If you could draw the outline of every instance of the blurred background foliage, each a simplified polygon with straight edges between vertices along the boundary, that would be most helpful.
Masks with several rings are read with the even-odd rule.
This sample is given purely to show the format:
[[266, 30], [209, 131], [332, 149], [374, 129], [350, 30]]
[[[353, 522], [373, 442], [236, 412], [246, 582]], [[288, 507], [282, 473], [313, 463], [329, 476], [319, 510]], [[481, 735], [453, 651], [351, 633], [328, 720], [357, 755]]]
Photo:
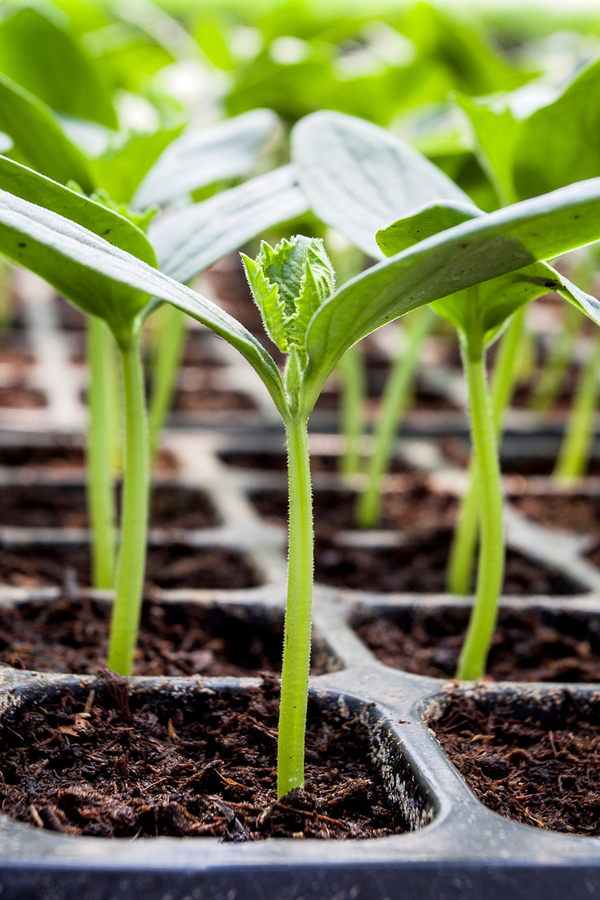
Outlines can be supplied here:
[[179, 130], [189, 120], [201, 126], [260, 106], [276, 110], [286, 127], [317, 108], [333, 109], [364, 117], [408, 139], [462, 186], [481, 208], [489, 210], [499, 206], [499, 197], [477, 154], [471, 125], [455, 96], [509, 98], [512, 115], [524, 117], [552, 101], [578, 71], [600, 56], [600, 16], [593, 9], [531, 8], [452, 11], [423, 2], [369, 4], [349, 2], [310, 3], [305, 0], [208, 2], [133, 0], [4, 0], [0, 13], [0, 74], [39, 100], [75, 143], [105, 166], [132, 137]]

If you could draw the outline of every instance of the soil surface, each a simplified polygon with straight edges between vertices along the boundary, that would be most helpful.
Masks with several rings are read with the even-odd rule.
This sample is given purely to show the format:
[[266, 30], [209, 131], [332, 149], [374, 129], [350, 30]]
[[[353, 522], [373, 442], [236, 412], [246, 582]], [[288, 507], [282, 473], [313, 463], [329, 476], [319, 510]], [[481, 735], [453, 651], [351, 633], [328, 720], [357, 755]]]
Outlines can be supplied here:
[[[422, 385], [417, 385], [417, 389], [414, 393], [413, 397], [407, 407], [407, 412], [415, 410], [442, 411], [456, 411], [458, 407], [448, 399]], [[315, 410], [339, 410], [341, 402], [341, 393], [337, 388], [326, 385], [324, 389], [321, 393], [315, 405]]]
[[0, 387], [0, 407], [6, 408], [27, 409], [40, 409], [46, 407], [47, 403], [46, 397], [42, 391], [37, 390], [21, 386], [16, 385], [11, 387]]
[[[285, 453], [271, 452], [252, 453], [232, 451], [226, 451], [219, 454], [220, 458], [225, 464], [236, 468], [279, 471], [283, 472], [287, 471], [287, 458]], [[340, 457], [336, 455], [316, 454], [310, 454], [310, 468], [313, 473], [317, 472], [338, 473], [340, 468]], [[390, 473], [396, 474], [408, 472], [408, 467], [402, 460], [394, 459], [391, 464]]]
[[530, 495], [511, 497], [511, 503], [520, 510], [523, 514], [544, 526], [582, 533], [600, 533], [600, 495], [551, 493], [543, 495]]
[[[380, 528], [397, 530], [407, 534], [428, 530], [441, 526], [453, 527], [458, 502], [453, 495], [434, 492], [428, 487], [427, 476], [418, 473], [400, 477], [397, 490], [384, 493]], [[313, 503], [315, 530], [316, 535], [326, 536], [338, 530], [348, 530], [357, 528], [355, 518], [356, 492], [349, 490], [319, 490], [314, 492]], [[251, 494], [251, 499], [261, 516], [281, 524], [287, 522], [288, 508], [287, 490], [266, 490]]]
[[554, 721], [541, 724], [533, 717], [517, 716], [512, 710], [496, 708], [491, 712], [480, 710], [473, 700], [455, 691], [440, 721], [430, 723], [444, 750], [482, 802], [494, 811], [527, 825], [562, 832], [600, 836], [600, 808], [598, 786], [600, 782], [600, 723], [596, 714], [592, 719], [583, 709], [577, 697], [565, 690], [563, 704]]
[[[500, 610], [486, 669], [486, 679], [502, 681], [523, 681], [600, 682], [600, 615], [589, 619], [567, 613], [545, 613], [540, 610], [510, 610], [505, 608]], [[386, 665], [419, 675], [443, 678], [454, 678], [470, 615], [469, 609], [453, 608], [429, 612], [419, 609], [374, 617], [365, 612], [354, 629], [380, 661]]]
[[[257, 614], [242, 606], [227, 607], [203, 606], [191, 603], [165, 603], [146, 601], [143, 606], [134, 664], [134, 674], [150, 676], [251, 676], [263, 671], [280, 672], [284, 619], [276, 613], [270, 616]], [[0, 606], [0, 665], [39, 671], [84, 674], [96, 674], [105, 668], [111, 610], [109, 602], [89, 598], [75, 599], [62, 598], [48, 601], [32, 601], [12, 606]], [[312, 648], [313, 674], [321, 674], [334, 668], [329, 655], [318, 642]]]
[[[514, 452], [508, 453], [501, 449], [501, 455], [500, 460], [502, 473], [508, 475], [537, 476], [551, 476], [555, 468], [559, 446], [559, 441], [554, 441], [552, 446], [548, 446], [548, 451], [542, 454], [534, 452], [530, 449], [528, 453], [523, 445], [523, 452]], [[467, 467], [470, 457], [470, 444], [467, 437], [449, 436], [444, 436], [436, 439], [437, 444], [450, 462], [462, 468]], [[585, 475], [600, 475], [600, 460], [597, 456], [590, 459]]]
[[279, 687], [275, 680], [233, 695], [203, 690], [148, 699], [129, 696], [126, 680], [107, 674], [105, 690], [77, 698], [66, 692], [60, 700], [46, 699], [34, 709], [18, 710], [1, 730], [4, 781], [0, 787], [1, 811], [24, 822], [61, 833], [106, 837], [215, 836], [228, 841], [254, 840], [271, 836], [343, 839], [377, 837], [407, 831], [401, 816], [392, 806], [369, 760], [365, 727], [309, 700], [305, 787], [276, 802], [276, 751]]
[[[0, 447], [0, 466], [13, 468], [46, 467], [52, 470], [82, 469], [85, 465], [85, 450], [81, 447], [59, 446], [55, 445], [45, 446], [4, 445]], [[162, 449], [157, 453], [153, 467], [154, 471], [158, 473], [173, 473], [178, 471], [179, 465], [176, 457], [171, 451]]]
[[[153, 588], [174, 589], [184, 588], [213, 589], [236, 589], [256, 586], [259, 582], [254, 571], [241, 555], [224, 548], [197, 548], [180, 543], [149, 547], [147, 559], [145, 589], [150, 592]], [[89, 587], [91, 566], [89, 545], [60, 544], [46, 545], [37, 543], [23, 546], [0, 547], [0, 583], [30, 588], [46, 586], [61, 586], [71, 593], [79, 587]]]
[[[37, 485], [33, 486], [5, 485], [0, 487], [0, 524], [16, 527], [72, 527], [87, 528], [88, 516], [85, 487], [77, 485], [71, 486]], [[199, 529], [213, 527], [220, 523], [217, 515], [206, 495], [199, 491], [175, 485], [158, 485], [153, 488], [151, 499], [150, 527], [169, 529]]]
[[[401, 546], [382, 549], [339, 545], [330, 540], [317, 540], [315, 550], [315, 580], [324, 584], [373, 592], [445, 593], [446, 571], [452, 532], [440, 530], [430, 534], [411, 538]], [[507, 552], [503, 593], [510, 595], [532, 594], [569, 595], [588, 592], [560, 573], [552, 571], [510, 548]]]
[[249, 396], [240, 392], [207, 389], [198, 391], [178, 390], [175, 395], [173, 406], [173, 410], [177, 412], [185, 412], [202, 411], [211, 412], [251, 410], [257, 410], [256, 404]]

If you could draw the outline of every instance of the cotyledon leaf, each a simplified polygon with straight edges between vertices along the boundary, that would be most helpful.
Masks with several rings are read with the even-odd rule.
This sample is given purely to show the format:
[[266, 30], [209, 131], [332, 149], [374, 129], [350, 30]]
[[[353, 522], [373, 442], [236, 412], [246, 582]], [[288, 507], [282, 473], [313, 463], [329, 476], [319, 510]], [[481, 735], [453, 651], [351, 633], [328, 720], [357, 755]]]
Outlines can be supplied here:
[[377, 259], [382, 259], [382, 254], [374, 238], [376, 231], [430, 201], [445, 199], [469, 203], [469, 197], [432, 163], [410, 146], [384, 129], [358, 118], [331, 111], [321, 111], [306, 116], [292, 130], [292, 159], [299, 167], [301, 184], [313, 211], [321, 220], [343, 233], [359, 248]]
[[85, 158], [63, 132], [50, 111], [43, 103], [5, 76], [0, 73], [0, 130], [9, 135], [13, 142], [14, 150], [24, 162], [46, 175], [64, 184], [71, 179], [75, 181], [87, 192], [91, 192], [94, 188]]
[[[287, 401], [281, 376], [274, 361], [255, 338], [236, 320], [207, 299], [77, 223], [55, 212], [32, 203], [4, 190], [0, 190], [0, 252], [46, 278], [60, 290], [64, 289], [65, 272], [72, 268], [78, 275], [87, 269], [95, 276], [99, 274], [118, 285], [126, 285], [148, 295], [153, 295], [171, 303], [196, 319], [233, 345], [250, 362], [264, 382], [281, 414], [286, 415]], [[69, 296], [70, 285], [65, 293]]]
[[[145, 292], [133, 290], [75, 263], [67, 266], [64, 260], [43, 247], [13, 236], [11, 253], [4, 251], [16, 261], [36, 271], [86, 312], [103, 318], [110, 326], [118, 341], [126, 340], [134, 320], [150, 299]], [[152, 247], [144, 233], [129, 220], [110, 209], [6, 157], [0, 157], [0, 189], [53, 211], [103, 237], [110, 243], [133, 254], [151, 265], [156, 265], [156, 258]]]
[[274, 226], [302, 215], [309, 209], [306, 199], [298, 184], [298, 174], [296, 166], [288, 165], [252, 179], [239, 186], [222, 192], [200, 203], [189, 206], [153, 220], [149, 229], [149, 238], [156, 251], [161, 270], [181, 282], [187, 282], [222, 257], [242, 246], [250, 239]]
[[258, 109], [230, 119], [203, 131], [187, 131], [169, 145], [145, 177], [134, 196], [132, 206], [138, 209], [156, 205], [164, 205], [179, 199], [194, 190], [220, 180], [245, 175], [250, 172], [260, 151], [278, 126], [278, 119], [275, 113], [267, 109]]
[[600, 239], [600, 178], [597, 177], [465, 222], [426, 239], [359, 275], [336, 292], [317, 312], [311, 322], [307, 337], [309, 364], [306, 374], [303, 401], [307, 408], [312, 408], [325, 379], [346, 349], [380, 326], [426, 303], [442, 298], [479, 283], [531, 265], [537, 261], [554, 257], [574, 248]]

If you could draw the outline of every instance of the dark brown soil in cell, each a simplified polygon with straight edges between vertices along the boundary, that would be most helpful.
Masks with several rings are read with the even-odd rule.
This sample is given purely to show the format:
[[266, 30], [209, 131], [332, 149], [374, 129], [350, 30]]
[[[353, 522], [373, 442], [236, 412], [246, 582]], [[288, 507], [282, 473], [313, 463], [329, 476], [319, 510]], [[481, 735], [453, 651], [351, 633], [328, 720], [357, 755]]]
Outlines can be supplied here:
[[[206, 607], [190, 603], [163, 603], [146, 601], [143, 606], [134, 664], [134, 674], [149, 676], [251, 676], [263, 671], [279, 672], [281, 667], [283, 621], [279, 615], [261, 616], [242, 606], [225, 609], [215, 606]], [[90, 599], [63, 599], [31, 602], [0, 608], [0, 665], [31, 670], [95, 675], [105, 667], [111, 610], [109, 602]], [[322, 674], [334, 667], [330, 656], [318, 642], [312, 646], [313, 674]]]
[[[539, 610], [510, 610], [505, 608], [500, 610], [486, 669], [486, 679], [502, 681], [600, 682], [600, 616], [587, 618], [566, 613], [546, 613]], [[389, 666], [416, 674], [440, 678], [455, 678], [459, 654], [466, 634], [470, 611], [461, 607], [431, 611], [414, 609], [389, 615], [375, 616], [362, 612], [355, 629], [380, 661]]]
[[[270, 452], [252, 453], [228, 451], [219, 454], [220, 459], [226, 464], [235, 468], [279, 471], [283, 472], [287, 471], [287, 459], [285, 453]], [[338, 473], [340, 468], [340, 457], [335, 455], [311, 454], [310, 459], [311, 472]], [[390, 468], [390, 474], [401, 474], [409, 471], [409, 466], [401, 460], [393, 459]]]
[[555, 831], [593, 836], [600, 835], [600, 810], [598, 788], [600, 777], [600, 724], [597, 714], [590, 716], [575, 695], [565, 691], [562, 706], [551, 719], [540, 722], [538, 717], [496, 706], [491, 712], [480, 709], [473, 700], [455, 691], [440, 720], [430, 723], [444, 750], [482, 802], [494, 811], [523, 824]]
[[[27, 468], [31, 467], [44, 468], [60, 472], [72, 469], [82, 469], [85, 464], [85, 452], [83, 448], [74, 446], [39, 446], [5, 445], [0, 447], [0, 466], [14, 468]], [[179, 468], [178, 460], [170, 450], [160, 450], [156, 456], [153, 468], [156, 473], [175, 473]]]
[[0, 387], [0, 408], [23, 409], [39, 409], [43, 408], [47, 405], [47, 401], [43, 392], [34, 389], [18, 386], [12, 387]]
[[10, 367], [11, 374], [19, 376], [34, 363], [34, 358], [32, 354], [24, 350], [8, 346], [6, 348], [0, 338], [0, 365]]
[[175, 395], [173, 409], [177, 412], [222, 412], [252, 410], [256, 410], [256, 405], [249, 396], [240, 392], [228, 391], [220, 391], [207, 389], [198, 391], [178, 390]]
[[[241, 555], [223, 548], [196, 548], [181, 544], [149, 547], [146, 570], [146, 590], [150, 592], [153, 588], [176, 589], [182, 588], [213, 589], [235, 589], [251, 587], [257, 584], [256, 574]], [[64, 586], [67, 591], [72, 592], [79, 586], [86, 587], [90, 586], [90, 551], [88, 545], [57, 544], [51, 545], [33, 544], [22, 547], [16, 546], [0, 548], [0, 583], [31, 588], [52, 585]]]
[[[559, 389], [553, 401], [547, 410], [549, 414], [568, 411], [572, 408], [573, 398], [580, 376], [580, 367], [572, 365], [567, 372]], [[528, 385], [519, 385], [514, 392], [510, 405], [517, 408], [531, 409], [536, 387], [542, 374], [542, 369], [536, 369]]]
[[[501, 465], [502, 473], [506, 475], [539, 476], [552, 476], [556, 463], [560, 442], [558, 438], [550, 443], [546, 442], [545, 452], [537, 452], [534, 445], [527, 448], [527, 440], [523, 441], [522, 448], [517, 453], [513, 447], [509, 453], [505, 448], [501, 449]], [[462, 468], [468, 465], [470, 457], [470, 443], [468, 437], [444, 436], [436, 439], [436, 443], [451, 463]], [[589, 460], [586, 474], [592, 476], [600, 475], [600, 457], [596, 456]]]
[[[426, 475], [399, 476], [397, 480], [403, 482], [394, 490], [384, 494], [380, 528], [397, 530], [407, 534], [429, 530], [444, 525], [449, 527], [454, 524], [457, 504], [456, 498], [451, 495], [434, 492], [428, 486]], [[357, 493], [350, 490], [316, 490], [313, 499], [315, 534], [325, 536], [339, 530], [356, 529], [355, 512]], [[261, 516], [280, 523], [287, 522], [288, 507], [287, 490], [267, 490], [251, 494], [251, 499]]]
[[198, 689], [186, 693], [128, 697], [127, 682], [112, 674], [105, 690], [77, 698], [66, 692], [59, 700], [44, 699], [43, 707], [19, 710], [6, 720], [1, 734], [4, 780], [0, 787], [1, 811], [24, 822], [58, 832], [102, 837], [213, 836], [232, 841], [254, 840], [271, 836], [303, 838], [369, 838], [404, 832], [407, 828], [389, 800], [369, 759], [366, 729], [355, 719], [345, 719], [309, 700], [305, 787], [276, 802], [276, 752], [279, 686], [275, 680], [233, 695]]
[[[79, 486], [58, 486], [38, 484], [34, 486], [8, 485], [0, 486], [0, 524], [16, 527], [75, 527], [84, 528], [88, 526], [88, 516], [85, 487]], [[213, 527], [220, 523], [208, 498], [200, 491], [173, 485], [158, 485], [152, 490], [150, 521], [151, 527], [170, 529], [193, 529]]]
[[557, 528], [582, 533], [600, 533], [600, 496], [581, 494], [562, 494], [558, 492], [541, 495], [528, 495], [511, 497], [511, 503], [519, 509], [523, 514], [546, 527]]
[[[445, 579], [452, 532], [441, 530], [424, 536], [414, 537], [401, 546], [381, 549], [339, 545], [330, 540], [317, 540], [315, 550], [315, 577], [317, 581], [329, 585], [373, 592], [398, 592], [441, 593], [446, 591]], [[516, 551], [509, 549], [507, 553], [503, 593], [510, 595], [532, 594], [569, 595], [585, 592], [583, 588], [561, 574], [550, 570]]]
[[[439, 411], [454, 411], [458, 408], [451, 401], [421, 385], [418, 385], [411, 403], [407, 406], [408, 411], [416, 410]], [[320, 395], [315, 406], [315, 410], [337, 410], [340, 408], [341, 396], [339, 390], [333, 387], [327, 390], [327, 385]]]
[[210, 332], [206, 331], [189, 330], [186, 339], [182, 356], [182, 365], [195, 368], [199, 366], [209, 365], [221, 368], [222, 364], [217, 358], [212, 351], [211, 344], [217, 340]]

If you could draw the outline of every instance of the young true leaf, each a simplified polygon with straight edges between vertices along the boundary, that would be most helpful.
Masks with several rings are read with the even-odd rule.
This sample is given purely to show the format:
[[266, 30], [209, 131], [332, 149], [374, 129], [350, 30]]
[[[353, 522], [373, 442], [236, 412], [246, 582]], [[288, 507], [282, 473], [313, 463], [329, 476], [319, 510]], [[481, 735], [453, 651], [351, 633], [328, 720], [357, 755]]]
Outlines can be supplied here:
[[5, 76], [0, 73], [0, 130], [9, 135], [14, 145], [13, 154], [18, 155], [21, 160], [35, 169], [64, 184], [71, 179], [75, 181], [88, 193], [94, 189], [87, 163], [83, 155], [65, 135], [50, 111], [43, 103]]
[[206, 131], [187, 132], [171, 143], [144, 179], [133, 199], [132, 205], [138, 208], [166, 204], [179, 199], [194, 190], [221, 180], [248, 174], [254, 165], [259, 152], [278, 127], [278, 119], [271, 110], [257, 109], [235, 118], [229, 119]]
[[299, 167], [301, 183], [312, 209], [321, 220], [343, 233], [358, 247], [378, 259], [383, 257], [373, 237], [377, 230], [431, 201], [446, 199], [463, 203], [466, 195], [436, 167], [411, 147], [383, 129], [361, 119], [334, 112], [322, 111], [307, 116], [294, 127], [292, 134], [292, 157]]
[[242, 260], [253, 297], [260, 311], [265, 329], [270, 337], [281, 352], [289, 352], [289, 342], [286, 325], [285, 301], [280, 297], [278, 284], [269, 280], [262, 267], [259, 263], [242, 254]]
[[305, 214], [309, 206], [297, 183], [298, 175], [296, 167], [290, 165], [272, 171], [221, 193], [200, 203], [171, 212], [169, 216], [155, 219], [149, 228], [149, 238], [156, 250], [161, 270], [184, 284], [212, 264], [267, 229]]
[[0, 71], [57, 112], [75, 117], [92, 120], [112, 129], [118, 129], [117, 117], [109, 94], [99, 77], [90, 57], [86, 55], [71, 36], [39, 11], [30, 6], [23, 8], [4, 18], [0, 23]]
[[292, 346], [297, 347], [303, 366], [306, 361], [306, 333], [311, 317], [335, 289], [335, 274], [320, 239], [311, 239], [298, 235], [289, 241], [284, 239], [273, 249], [263, 241], [259, 255], [255, 261], [242, 254], [242, 258], [254, 298], [260, 310], [266, 330], [281, 351], [288, 352]]

